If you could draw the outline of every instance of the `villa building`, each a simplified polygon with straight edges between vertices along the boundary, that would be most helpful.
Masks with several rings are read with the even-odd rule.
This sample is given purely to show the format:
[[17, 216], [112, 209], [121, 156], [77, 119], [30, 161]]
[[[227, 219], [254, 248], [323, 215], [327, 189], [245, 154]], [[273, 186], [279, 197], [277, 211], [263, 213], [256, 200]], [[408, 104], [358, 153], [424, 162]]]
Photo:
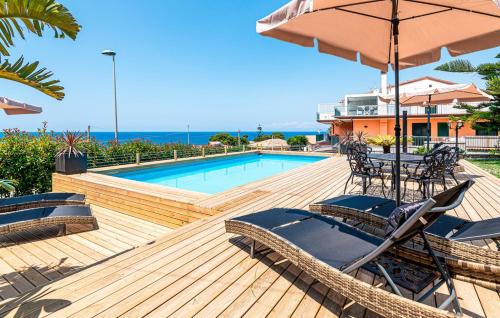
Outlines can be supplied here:
[[[330, 126], [330, 136], [341, 136], [346, 130], [355, 132], [362, 131], [369, 135], [394, 135], [394, 86], [387, 84], [387, 73], [381, 73], [381, 87], [366, 93], [345, 95], [340, 102], [333, 104], [318, 104], [317, 121]], [[431, 135], [433, 139], [440, 138], [455, 138], [454, 129], [450, 128], [449, 121], [450, 115], [458, 116], [464, 114], [465, 110], [455, 108], [456, 100], [450, 104], [432, 105], [430, 109], [431, 117]], [[426, 106], [401, 106], [400, 115], [407, 111], [407, 136], [426, 136], [427, 122]], [[455, 86], [459, 84], [445, 80], [427, 76], [400, 83], [400, 94], [417, 94], [421, 91], [429, 91], [429, 89], [439, 89]], [[468, 136], [481, 136], [488, 135], [488, 131], [480, 129], [475, 130], [466, 122], [464, 127], [459, 130], [459, 137]]]

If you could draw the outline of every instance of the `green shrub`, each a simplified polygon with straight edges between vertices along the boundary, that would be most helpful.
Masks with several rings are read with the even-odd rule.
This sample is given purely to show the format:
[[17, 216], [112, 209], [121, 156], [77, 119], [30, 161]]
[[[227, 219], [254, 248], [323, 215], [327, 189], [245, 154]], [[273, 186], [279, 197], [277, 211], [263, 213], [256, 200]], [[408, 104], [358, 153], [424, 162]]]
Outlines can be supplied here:
[[285, 137], [283, 133], [279, 132], [274, 132], [269, 135], [264, 134], [258, 135], [253, 139], [254, 142], [258, 142], [271, 139], [280, 139], [285, 140]]
[[16, 129], [4, 130], [4, 136], [0, 140], [0, 175], [2, 179], [9, 179], [15, 181], [16, 195], [22, 195], [50, 191], [51, 189], [51, 174], [55, 169], [55, 156], [57, 152], [58, 146], [52, 134], [49, 134], [44, 131], [39, 131], [39, 136], [34, 136]]
[[[47, 133], [45, 129], [39, 129], [37, 136], [17, 129], [4, 130], [4, 134], [0, 141], [0, 180], [14, 180], [15, 195], [23, 195], [51, 191], [51, 176], [55, 169], [55, 157], [62, 146], [61, 142], [54, 133]], [[156, 160], [169, 159], [173, 157], [173, 151], [177, 150], [179, 157], [184, 157], [201, 155], [201, 148], [192, 145], [176, 144], [156, 144], [141, 140], [135, 140], [118, 144], [114, 142], [100, 143], [93, 137], [91, 140], [85, 141], [80, 144], [82, 152], [87, 153], [90, 168], [102, 166], [131, 163], [135, 161], [135, 155], [138, 151], [145, 160]], [[8, 191], [0, 189], [0, 195], [8, 195]]]
[[308, 144], [308, 140], [306, 136], [302, 135], [299, 135], [291, 137], [287, 140], [288, 145], [293, 146], [303, 146]]
[[420, 146], [416, 148], [413, 152], [413, 154], [418, 155], [426, 155], [429, 151], [426, 146]]
[[[237, 146], [238, 144], [238, 139], [237, 137], [233, 137], [231, 134], [227, 133], [218, 133], [210, 137], [209, 141], [214, 142], [219, 142], [223, 144], [224, 145], [233, 146]], [[240, 138], [240, 144], [242, 145], [246, 145], [249, 143], [248, 138], [249, 137], [245, 135], [241, 137]]]

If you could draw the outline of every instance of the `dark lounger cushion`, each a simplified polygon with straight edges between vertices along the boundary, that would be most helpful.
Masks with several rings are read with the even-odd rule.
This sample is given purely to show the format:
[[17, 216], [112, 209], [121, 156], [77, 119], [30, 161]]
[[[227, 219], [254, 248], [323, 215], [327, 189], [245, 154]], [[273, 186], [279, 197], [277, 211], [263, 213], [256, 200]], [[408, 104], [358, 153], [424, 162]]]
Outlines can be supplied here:
[[253, 224], [266, 229], [273, 229], [273, 228], [312, 217], [315, 215], [307, 211], [296, 209], [275, 208], [273, 209], [267, 210], [260, 212], [249, 214], [234, 218], [236, 220]]
[[0, 199], [0, 207], [13, 205], [26, 204], [31, 202], [48, 201], [78, 201], [85, 202], [85, 196], [81, 194], [71, 193], [42, 193], [44, 194], [29, 195], [10, 198]]
[[338, 197], [337, 197], [326, 200], [317, 203], [315, 204], [331, 205], [335, 205], [363, 211], [366, 211], [373, 208], [375, 206], [380, 206], [389, 203], [394, 200], [379, 197], [362, 195], [343, 195]]
[[480, 221], [472, 222], [467, 223], [453, 235], [452, 234], [451, 239], [459, 241], [464, 241], [485, 239], [492, 238], [500, 238], [500, 218], [494, 218]]
[[91, 209], [87, 206], [61, 206], [59, 207], [52, 207], [29, 209], [13, 212], [4, 213], [0, 214], [0, 225], [6, 225], [19, 222], [28, 221], [49, 217], [79, 216], [92, 216]]
[[365, 256], [367, 254], [371, 252], [384, 241], [379, 238], [375, 237], [341, 222], [336, 221], [330, 218], [316, 216], [306, 220], [272, 230], [272, 232], [282, 237], [303, 250], [320, 260], [335, 268], [341, 269], [346, 265]]

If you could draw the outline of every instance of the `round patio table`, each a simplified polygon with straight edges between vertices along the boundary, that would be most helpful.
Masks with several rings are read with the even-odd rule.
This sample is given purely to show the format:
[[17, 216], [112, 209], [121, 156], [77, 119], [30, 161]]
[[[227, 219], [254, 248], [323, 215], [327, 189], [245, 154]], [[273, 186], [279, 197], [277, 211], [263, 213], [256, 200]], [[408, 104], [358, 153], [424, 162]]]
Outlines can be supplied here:
[[[376, 160], [383, 161], [395, 162], [396, 160], [396, 155], [393, 153], [382, 154], [378, 153], [372, 153], [368, 155], [368, 158]], [[423, 161], [424, 160], [424, 156], [420, 155], [416, 155], [404, 153], [400, 153], [400, 158], [401, 162], [410, 163], [419, 163]]]
[[[394, 164], [396, 160], [396, 155], [393, 153], [388, 153], [384, 154], [378, 153], [372, 153], [368, 155], [369, 159], [381, 161], [391, 162], [391, 169], [392, 173], [391, 178], [391, 188], [394, 189], [395, 185], [395, 175]], [[404, 153], [400, 153], [400, 162], [407, 163], [418, 164], [424, 161], [424, 156], [420, 155], [416, 155]]]

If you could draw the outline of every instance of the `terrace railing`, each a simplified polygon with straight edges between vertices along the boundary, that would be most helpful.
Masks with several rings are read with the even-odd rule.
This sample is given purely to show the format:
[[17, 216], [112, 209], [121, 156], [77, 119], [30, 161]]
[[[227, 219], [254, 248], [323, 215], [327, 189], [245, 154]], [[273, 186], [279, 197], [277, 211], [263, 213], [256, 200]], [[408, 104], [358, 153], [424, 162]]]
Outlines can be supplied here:
[[[317, 120], [332, 120], [338, 117], [374, 116], [392, 116], [395, 112], [395, 105], [347, 105], [349, 106], [334, 104], [319, 104], [317, 111]], [[455, 105], [447, 104], [445, 105], [436, 105], [431, 108], [431, 114], [452, 115], [465, 114], [466, 110], [454, 108]], [[426, 108], [421, 106], [403, 106], [399, 109], [402, 111], [407, 111], [409, 115], [426, 115]]]
[[116, 154], [98, 155], [88, 154], [88, 169], [96, 168], [132, 164], [139, 164], [147, 162], [166, 160], [175, 160], [187, 158], [218, 156], [226, 154], [242, 152], [242, 153], [254, 150], [283, 151], [313, 151], [313, 146], [299, 145], [298, 146], [278, 147], [255, 147], [251, 148], [247, 146], [205, 147], [195, 147], [189, 150], [172, 150], [161, 152], [130, 153], [122, 154]]

